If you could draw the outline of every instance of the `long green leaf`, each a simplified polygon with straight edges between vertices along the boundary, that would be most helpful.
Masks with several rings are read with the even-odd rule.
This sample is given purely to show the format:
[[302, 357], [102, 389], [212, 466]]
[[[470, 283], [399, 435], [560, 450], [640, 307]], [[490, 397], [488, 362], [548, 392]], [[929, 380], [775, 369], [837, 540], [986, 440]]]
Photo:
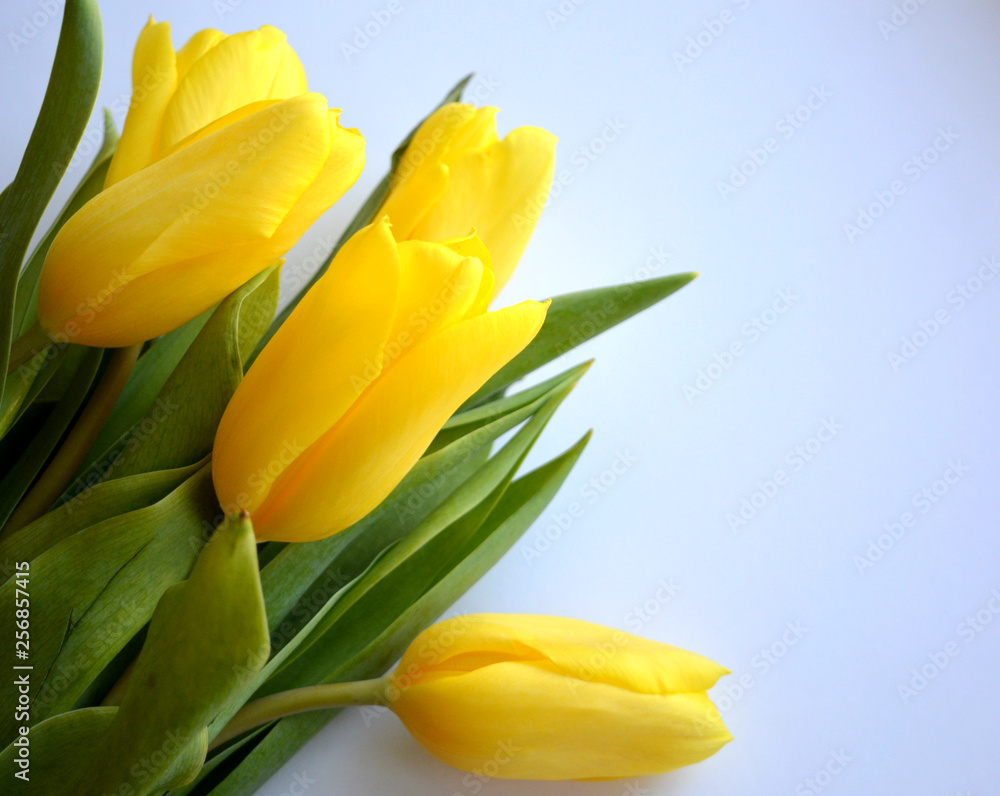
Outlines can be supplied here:
[[[205, 467], [164, 499], [148, 507], [102, 521], [68, 537], [30, 562], [32, 611], [31, 660], [36, 672], [30, 688], [32, 722], [36, 722], [71, 708], [93, 680], [149, 619], [162, 592], [188, 575], [197, 554], [212, 530], [219, 511], [211, 481], [210, 467]], [[14, 608], [16, 579], [10, 579], [0, 587], [0, 632], [14, 639]], [[0, 745], [10, 743], [15, 729], [13, 704], [16, 694], [10, 689], [0, 692]], [[9, 666], [16, 664], [14, 647], [8, 644], [2, 660]]]
[[153, 411], [134, 430], [122, 452], [105, 475], [107, 479], [184, 466], [200, 459], [210, 452], [218, 425], [229, 401], [243, 377], [243, 362], [273, 318], [278, 296], [279, 268], [275, 266], [256, 276], [222, 302], [205, 325], [155, 399]]
[[63, 437], [88, 394], [102, 358], [102, 349], [89, 349], [86, 357], [80, 364], [68, 390], [49, 416], [39, 432], [23, 452], [14, 468], [0, 483], [0, 528], [5, 524]]
[[78, 486], [71, 491], [75, 493], [83, 489], [90, 476], [96, 472], [98, 478], [102, 477], [130, 440], [134, 428], [148, 418], [157, 408], [155, 399], [213, 313], [209, 310], [159, 339], [141, 355], [113, 410], [80, 468], [78, 475]]
[[465, 408], [474, 407], [524, 376], [590, 339], [669, 296], [693, 280], [698, 274], [684, 273], [629, 284], [607, 287], [562, 295], [553, 298], [542, 328], [530, 344], [516, 357], [489, 379], [485, 385], [466, 402]]
[[418, 598], [436, 580], [438, 572], [455, 546], [463, 544], [466, 537], [483, 519], [503, 493], [518, 468], [568, 391], [548, 401], [494, 457], [467, 480], [414, 531], [402, 540], [346, 595], [300, 645], [296, 653], [261, 690], [260, 695], [322, 681], [337, 661], [358, 648], [378, 625], [379, 617], [394, 615]]
[[95, 0], [67, 0], [54, 63], [46, 93], [30, 139], [16, 175], [0, 205], [0, 307], [0, 399], [4, 391], [10, 347], [14, 326], [14, 305], [18, 277], [31, 238], [82, 136], [92, 111], [100, 81], [102, 46], [100, 15]]
[[[537, 518], [557, 493], [586, 445], [589, 433], [561, 456], [513, 483], [470, 541], [466, 554], [425, 593], [401, 612], [368, 643], [357, 647], [349, 660], [334, 663], [335, 669], [327, 676], [330, 682], [373, 677], [383, 673], [402, 653], [415, 636], [434, 621], [503, 556]], [[285, 762], [329, 721], [338, 711], [330, 710], [306, 713], [283, 719], [246, 741], [236, 764], [228, 760], [218, 767], [221, 772], [230, 769], [225, 777], [211, 788], [193, 789], [191, 794], [219, 796], [252, 796]]]
[[71, 352], [81, 350], [81, 346], [51, 346], [37, 354], [8, 376], [6, 388], [0, 401], [0, 438], [6, 435], [20, 419], [48, 384], [61, 369]]
[[[10, 784], [10, 792], [41, 796], [51, 796], [66, 781], [67, 775], [77, 768], [88, 764], [93, 754], [92, 742], [107, 731], [117, 711], [116, 707], [103, 707], [69, 712], [53, 717], [33, 727], [24, 746], [8, 745], [0, 755], [0, 776]], [[20, 782], [15, 778], [19, 771], [22, 778]]]
[[485, 463], [491, 443], [535, 414], [551, 399], [572, 387], [586, 368], [575, 368], [547, 383], [544, 390], [533, 389], [500, 402], [486, 407], [457, 430], [462, 434], [421, 459], [380, 506], [349, 529], [323, 540], [286, 546], [263, 568], [262, 577], [272, 634], [272, 646], [277, 650], [311, 618], [318, 605], [365, 569], [380, 551], [409, 533]]
[[[127, 685], [121, 705], [110, 727], [95, 747], [89, 762], [67, 775], [62, 791], [69, 796], [88, 791], [97, 794], [131, 792], [143, 796], [161, 788], [168, 779], [171, 786], [187, 784], [198, 773], [207, 749], [207, 723], [247, 684], [268, 658], [268, 632], [257, 564], [255, 538], [248, 519], [224, 524], [200, 554], [189, 579], [170, 588], [162, 596], [151, 619], [148, 636]], [[174, 768], [179, 758], [185, 765]]]
[[104, 108], [104, 129], [102, 143], [89, 169], [55, 221], [32, 253], [18, 280], [15, 304], [14, 329], [16, 333], [23, 333], [34, 324], [37, 318], [37, 300], [38, 282], [46, 255], [57, 233], [73, 214], [103, 189], [107, 172], [119, 138], [110, 110]]
[[[0, 561], [31, 561], [66, 538], [84, 529], [110, 518], [142, 509], [161, 500], [205, 465], [200, 462], [188, 467], [152, 472], [95, 485], [69, 502], [47, 513], [29, 525], [0, 541]], [[13, 573], [13, 570], [0, 572], [0, 583]]]

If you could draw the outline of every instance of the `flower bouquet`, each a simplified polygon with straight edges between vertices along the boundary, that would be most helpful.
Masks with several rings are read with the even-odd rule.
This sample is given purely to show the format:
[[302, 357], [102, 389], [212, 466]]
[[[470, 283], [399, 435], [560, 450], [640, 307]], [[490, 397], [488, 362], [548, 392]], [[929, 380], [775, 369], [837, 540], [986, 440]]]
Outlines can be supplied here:
[[29, 255], [29, 244], [91, 117], [101, 70], [101, 20], [94, 0], [67, 0], [51, 79], [21, 165], [0, 204], [0, 374], [0, 524], [0, 617], [10, 681], [0, 694], [3, 791], [45, 794], [250, 794], [344, 705], [390, 708], [430, 753], [458, 768], [486, 776], [535, 779], [617, 778], [662, 772], [708, 758], [730, 738], [706, 692], [726, 669], [696, 654], [575, 619], [481, 614], [434, 621], [512, 546], [550, 502], [586, 445], [587, 435], [538, 469], [522, 472], [523, 460], [589, 362], [525, 387], [518, 383], [543, 365], [680, 289], [695, 276], [683, 274], [505, 306], [499, 294], [524, 252], [554, 179], [555, 138], [530, 126], [498, 137], [494, 109], [461, 103], [465, 78], [403, 139], [382, 179], [313, 277], [278, 311], [282, 255], [355, 183], [365, 164], [365, 140], [314, 92], [287, 37], [273, 27], [230, 35], [204, 29], [175, 50], [169, 24], [150, 20], [135, 45], [132, 101], [120, 137], [106, 112], [103, 145], [66, 205]]

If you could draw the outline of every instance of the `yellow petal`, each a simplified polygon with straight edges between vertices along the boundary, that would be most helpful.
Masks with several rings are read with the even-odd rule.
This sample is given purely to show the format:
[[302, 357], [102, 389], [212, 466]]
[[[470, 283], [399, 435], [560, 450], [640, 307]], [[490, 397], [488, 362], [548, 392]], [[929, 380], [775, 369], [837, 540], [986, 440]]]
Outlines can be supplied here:
[[269, 25], [258, 30], [241, 33], [224, 38], [194, 61], [178, 84], [176, 92], [165, 110], [161, 139], [161, 148], [168, 149], [197, 130], [243, 106], [260, 100], [289, 98], [307, 91], [305, 76], [300, 63], [288, 46], [285, 34]]
[[168, 149], [160, 151], [157, 160], [167, 157], [204, 138], [235, 123], [279, 104], [282, 100], [260, 100], [246, 105], [212, 122], [197, 130], [178, 142]]
[[[99, 318], [89, 318], [78, 341], [116, 339], [115, 345], [129, 345], [171, 330], [166, 318], [190, 319], [228, 294], [231, 290], [284, 253], [271, 238], [328, 159], [331, 132], [324, 98], [308, 93], [233, 124], [111, 186], [80, 209], [60, 230], [48, 253], [39, 284], [39, 320], [52, 332], [76, 317], [109, 289], [115, 289], [114, 302], [104, 307]], [[129, 330], [124, 321], [139, 316], [136, 328]], [[172, 274], [148, 279], [161, 269]]]
[[469, 307], [466, 317], [471, 317], [487, 311], [490, 302], [495, 292], [495, 279], [492, 269], [492, 258], [488, 250], [474, 230], [470, 234], [462, 238], [457, 238], [442, 240], [441, 244], [466, 257], [474, 257], [480, 260], [484, 269], [478, 295]]
[[169, 22], [154, 23], [152, 17], [139, 36], [134, 54], [132, 71], [133, 93], [129, 110], [118, 145], [106, 176], [105, 187], [111, 186], [148, 165], [157, 158], [163, 115], [176, 87], [177, 75], [175, 54], [171, 40]]
[[[550, 616], [490, 614], [479, 614], [458, 617], [435, 624], [422, 633], [403, 657], [400, 670], [417, 665], [421, 677], [433, 678], [442, 673], [467, 671], [480, 666], [509, 661], [546, 662], [567, 676], [584, 681], [604, 683], [638, 693], [657, 694], [703, 691], [713, 686], [728, 670], [708, 658], [686, 650], [585, 621]], [[417, 650], [423, 647], [444, 650], [430, 665], [419, 660]], [[449, 638], [449, 644], [442, 644], [442, 638]]]
[[497, 778], [554, 780], [623, 778], [661, 773], [708, 758], [732, 738], [705, 692], [653, 695], [633, 692], [601, 683], [582, 683], [538, 666], [507, 661], [402, 688], [392, 707], [416, 739], [436, 757], [457, 768]]
[[474, 226], [492, 256], [497, 292], [501, 289], [513, 272], [530, 238], [551, 188], [555, 158], [555, 137], [540, 128], [522, 127], [512, 131], [503, 140], [485, 148], [469, 150], [450, 162], [446, 189], [413, 228], [409, 235], [424, 240], [438, 240], [463, 234]]
[[[394, 173], [392, 188], [379, 213], [389, 215], [396, 240], [404, 240], [413, 237], [412, 232], [428, 209], [447, 188], [448, 168], [444, 161], [453, 137], [475, 118], [475, 108], [469, 104], [451, 103], [443, 106], [430, 115], [419, 127]], [[438, 238], [449, 238], [465, 235], [474, 224], [468, 224], [464, 228]]]
[[253, 516], [257, 538], [302, 541], [326, 537], [347, 527], [372, 510], [395, 486], [418, 459], [449, 416], [497, 370], [526, 346], [541, 326], [548, 305], [530, 301], [463, 321], [425, 339], [381, 374], [334, 427], [297, 458], [278, 478], [264, 503]]
[[[140, 213], [164, 226], [133, 257], [129, 273], [137, 275], [216, 250], [271, 238], [315, 180], [329, 156], [331, 137], [325, 98], [318, 94], [304, 94], [277, 104], [222, 129], [135, 175], [129, 207], [114, 220], [117, 225], [134, 223], [136, 229], [148, 234]], [[122, 233], [117, 234], [116, 244], [122, 246]]]
[[354, 184], [362, 172], [365, 161], [365, 141], [358, 129], [342, 127], [339, 123], [340, 110], [333, 109], [328, 112], [331, 131], [330, 153], [320, 172], [287, 215], [274, 235], [278, 248], [285, 252], [297, 242], [304, 232]]
[[184, 78], [193, 63], [227, 37], [220, 31], [213, 29], [204, 29], [194, 34], [188, 41], [177, 53], [177, 73], [178, 81]]
[[483, 267], [481, 261], [473, 257], [463, 257], [443, 245], [418, 241], [408, 241], [399, 244], [401, 277], [400, 296], [396, 320], [389, 338], [395, 349], [388, 352], [391, 360], [397, 359], [423, 339], [465, 318], [478, 294], [483, 277]]
[[214, 445], [213, 477], [221, 504], [230, 512], [240, 508], [253, 512], [262, 502], [275, 479], [303, 449], [311, 445], [343, 416], [369, 383], [380, 372], [382, 351], [393, 317], [399, 278], [399, 262], [395, 244], [387, 224], [382, 220], [358, 232], [341, 248], [326, 274], [309, 291], [258, 357], [230, 402], [220, 424]]
[[500, 109], [490, 106], [477, 108], [467, 123], [449, 140], [444, 162], [451, 164], [457, 158], [467, 151], [486, 148], [495, 144], [498, 140], [495, 117]]

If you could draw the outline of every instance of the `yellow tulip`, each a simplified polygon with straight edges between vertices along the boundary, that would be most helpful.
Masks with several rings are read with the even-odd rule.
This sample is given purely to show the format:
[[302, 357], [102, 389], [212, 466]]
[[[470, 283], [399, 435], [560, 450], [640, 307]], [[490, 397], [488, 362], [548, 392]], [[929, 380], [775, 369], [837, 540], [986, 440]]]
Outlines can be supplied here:
[[486, 312], [494, 284], [487, 251], [475, 235], [438, 243], [395, 241], [385, 217], [355, 234], [338, 253], [325, 274], [309, 291], [258, 357], [232, 398], [221, 421], [214, 444], [213, 476], [219, 501], [228, 514], [243, 508], [251, 513], [259, 540], [304, 541], [326, 537], [346, 528], [375, 508], [408, 472], [452, 413], [494, 373], [526, 346], [542, 325], [548, 304], [529, 301], [494, 312]]
[[420, 126], [401, 160], [381, 212], [389, 216], [397, 240], [441, 240], [462, 236], [474, 228], [492, 256], [496, 293], [511, 276], [531, 236], [550, 189], [554, 171], [556, 137], [537, 127], [520, 127], [499, 140], [494, 119], [498, 109], [451, 102], [436, 111]]
[[39, 323], [49, 334], [85, 344], [114, 347], [131, 345], [161, 335], [203, 312], [286, 253], [312, 223], [355, 182], [364, 164], [364, 141], [358, 131], [339, 126], [339, 111], [329, 109], [324, 96], [308, 92], [301, 65], [280, 31], [269, 27], [228, 37], [210, 29], [197, 34], [175, 54], [167, 23], [149, 23], [140, 36], [133, 65], [134, 99], [103, 192], [82, 207], [61, 229], [48, 252], [39, 283]]
[[554, 780], [623, 778], [661, 773], [704, 760], [732, 739], [706, 692], [728, 670], [708, 659], [684, 650], [583, 621], [544, 616], [482, 614], [458, 617], [431, 626], [413, 641], [391, 678], [387, 702], [413, 735], [431, 754], [456, 768], [494, 778]]

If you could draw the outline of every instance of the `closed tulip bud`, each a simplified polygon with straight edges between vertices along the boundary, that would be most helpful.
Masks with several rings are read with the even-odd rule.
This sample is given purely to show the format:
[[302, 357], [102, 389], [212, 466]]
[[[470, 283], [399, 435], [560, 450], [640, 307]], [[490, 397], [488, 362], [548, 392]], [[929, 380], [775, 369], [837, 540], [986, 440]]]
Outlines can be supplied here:
[[489, 253], [475, 235], [444, 242], [395, 241], [385, 218], [357, 232], [339, 251], [325, 274], [308, 292], [255, 361], [224, 412], [214, 443], [213, 476], [219, 501], [227, 511], [249, 510], [259, 540], [304, 541], [327, 537], [353, 524], [377, 506], [409, 471], [453, 412], [535, 336], [545, 317], [547, 304], [529, 301], [494, 312], [486, 312], [494, 288]]
[[433, 755], [456, 768], [493, 778], [554, 780], [626, 778], [665, 772], [706, 759], [732, 739], [706, 692], [728, 670], [701, 655], [586, 622], [556, 617], [484, 614], [459, 617], [431, 626], [413, 641], [390, 680], [386, 701], [416, 739]]
[[499, 140], [495, 122], [496, 108], [450, 103], [435, 111], [418, 129], [399, 164], [381, 211], [389, 216], [397, 239], [439, 240], [457, 237], [474, 228], [491, 253], [497, 293], [511, 276], [531, 236], [551, 188], [554, 170], [556, 137], [536, 127], [520, 127]]
[[133, 63], [133, 98], [120, 141], [108, 173], [105, 190], [82, 207], [60, 230], [49, 250], [40, 279], [38, 316], [42, 329], [75, 342], [99, 346], [126, 346], [156, 337], [200, 314], [286, 253], [310, 225], [355, 182], [364, 164], [364, 140], [356, 130], [342, 128], [323, 96], [308, 91], [302, 66], [280, 31], [271, 27], [230, 36], [209, 29], [196, 34], [180, 51], [173, 51], [168, 24], [150, 22], [139, 37]]

